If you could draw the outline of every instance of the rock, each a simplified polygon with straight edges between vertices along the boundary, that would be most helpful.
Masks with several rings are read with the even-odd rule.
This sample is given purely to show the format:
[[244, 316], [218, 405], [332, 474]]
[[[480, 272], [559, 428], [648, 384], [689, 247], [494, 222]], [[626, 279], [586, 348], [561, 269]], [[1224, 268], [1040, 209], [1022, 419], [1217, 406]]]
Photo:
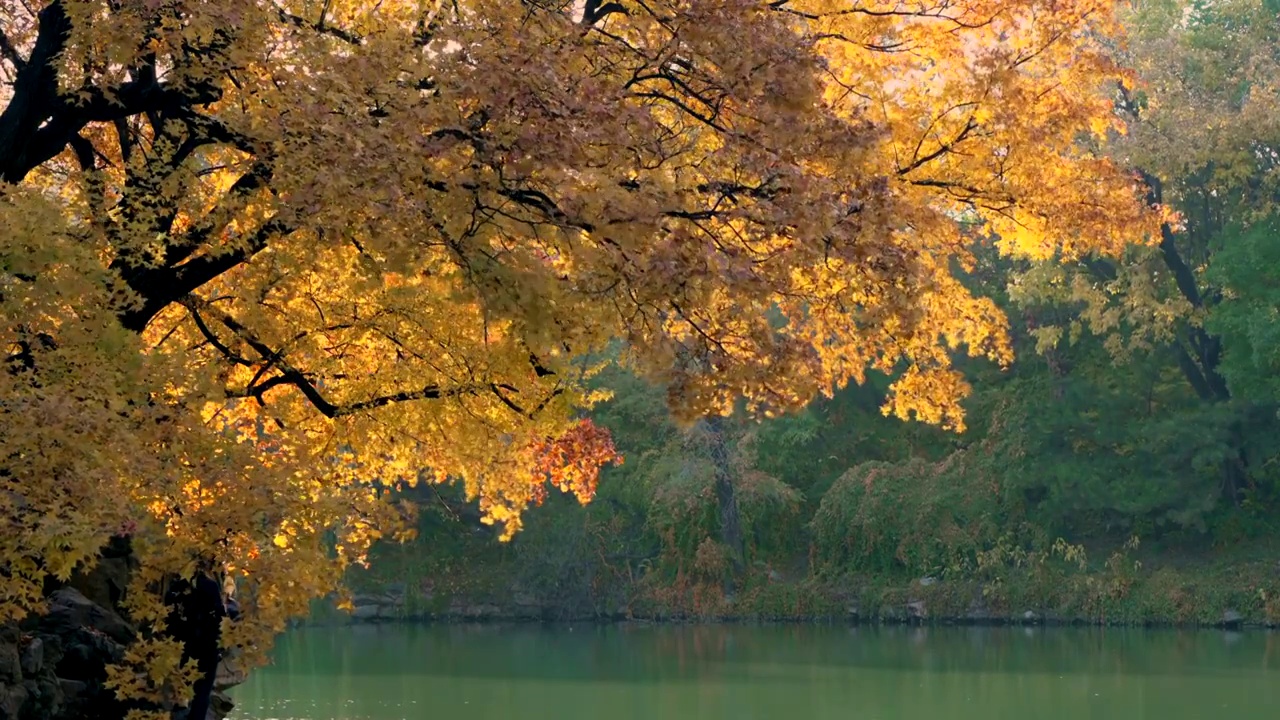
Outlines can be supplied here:
[[1026, 610], [1023, 615], [1023, 620], [1027, 622], [1034, 622], [1038, 620], [1039, 616], [1035, 612], [1031, 610]]
[[374, 594], [370, 593], [363, 593], [352, 596], [352, 605], [351, 616], [353, 620], [368, 622], [383, 619], [393, 619], [403, 614], [405, 606], [405, 596], [388, 592]]
[[234, 650], [228, 652], [218, 665], [214, 685], [215, 690], [222, 691], [241, 684], [247, 679], [248, 674], [239, 661], [239, 653]]
[[42, 672], [40, 676], [24, 683], [29, 693], [25, 711], [30, 718], [51, 718], [64, 717], [61, 713], [64, 702], [64, 697], [58, 679], [50, 672]]
[[43, 666], [47, 669], [52, 669], [61, 661], [65, 653], [65, 646], [61, 638], [57, 636], [47, 635], [40, 636], [42, 648], [41, 652], [43, 656]]
[[995, 617], [991, 610], [981, 598], [978, 598], [973, 600], [966, 612], [965, 617], [968, 620], [978, 622], [988, 622], [994, 620]]
[[352, 610], [351, 615], [353, 619], [366, 621], [376, 619], [380, 616], [381, 606], [374, 604], [356, 604]]
[[860, 617], [860, 606], [856, 603], [850, 603], [846, 605], [845, 612], [847, 617], [852, 618], [856, 618]]
[[24, 676], [29, 677], [37, 676], [43, 667], [44, 661], [44, 642], [39, 638], [32, 638], [23, 649], [20, 656], [21, 669]]
[[[98, 720], [124, 717], [128, 708], [105, 687], [107, 665], [122, 661], [127, 646], [137, 638], [137, 630], [117, 611], [137, 562], [126, 539], [112, 539], [92, 570], [79, 569], [65, 585], [56, 582], [45, 585], [45, 613], [26, 616], [20, 623], [0, 624], [0, 720]], [[243, 674], [230, 667], [218, 678], [227, 687], [243, 680]], [[226, 708], [215, 706], [225, 715]]]
[[27, 701], [29, 694], [25, 686], [21, 684], [7, 685], [0, 682], [0, 718], [17, 720], [23, 713], [23, 708]]
[[485, 603], [468, 606], [463, 615], [468, 618], [491, 618], [497, 616], [500, 612], [500, 608], [496, 605]]
[[932, 585], [936, 583], [937, 579], [933, 577], [929, 576], [925, 576], [919, 580], [919, 584], [923, 587], [927, 587]]
[[122, 662], [125, 652], [125, 647], [104, 634], [81, 628], [77, 628], [65, 638], [66, 647], [62, 658], [54, 669], [59, 677], [68, 679], [99, 683], [105, 680], [105, 665]]
[[62, 678], [59, 678], [59, 685], [60, 689], [64, 695], [69, 697], [81, 695], [85, 691], [87, 686], [84, 682]]
[[1224, 612], [1223, 619], [1223, 623], [1227, 625], [1238, 625], [1243, 622], [1244, 618], [1238, 611], [1228, 609]]
[[137, 560], [131, 556], [122, 557], [106, 557], [99, 559], [92, 569], [85, 573], [76, 573], [67, 585], [78, 591], [91, 602], [105, 608], [117, 608], [123, 598], [132, 574], [137, 565]]
[[927, 617], [927, 613], [925, 603], [921, 600], [909, 600], [907, 604], [907, 611], [908, 617], [915, 619], [923, 619]]
[[4, 635], [0, 637], [0, 683], [19, 683], [22, 679], [20, 656], [16, 629], [11, 626], [6, 626]]
[[215, 691], [211, 697], [210, 709], [206, 720], [220, 720], [228, 716], [234, 708], [234, 702], [223, 692], [219, 691]]
[[104, 686], [107, 665], [123, 660], [125, 647], [99, 629], [77, 623], [77, 618], [111, 629], [118, 634], [120, 629], [111, 625], [112, 613], [102, 608], [88, 609], [80, 602], [84, 598], [77, 590], [65, 588], [59, 591], [57, 603], [49, 603], [56, 615], [30, 619], [29, 631], [35, 636], [23, 644], [20, 662], [26, 671], [22, 682], [27, 693], [23, 719], [68, 720], [75, 718], [109, 718], [123, 716], [125, 709]]
[[79, 628], [87, 628], [98, 631], [118, 643], [126, 644], [132, 641], [136, 634], [134, 629], [117, 614], [91, 601], [75, 588], [68, 587], [57, 590], [48, 600], [48, 612], [37, 621], [40, 633], [62, 635]]

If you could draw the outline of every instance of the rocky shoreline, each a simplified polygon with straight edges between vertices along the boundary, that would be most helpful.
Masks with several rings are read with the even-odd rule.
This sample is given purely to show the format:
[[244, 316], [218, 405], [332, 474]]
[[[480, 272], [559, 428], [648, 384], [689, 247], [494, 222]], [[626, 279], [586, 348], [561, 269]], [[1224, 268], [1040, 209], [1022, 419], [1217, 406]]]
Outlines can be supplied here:
[[[1249, 629], [1280, 629], [1271, 609], [1203, 605], [1185, 620], [1137, 606], [1130, 613], [1087, 616], [1038, 608], [990, 607], [979, 586], [925, 581], [902, 586], [868, 586], [842, 591], [777, 583], [767, 586], [788, 595], [789, 605], [759, 593], [727, 598], [703, 612], [641, 602], [595, 607], [551, 602], [521, 590], [439, 593], [397, 584], [353, 594], [351, 611], [339, 611], [334, 600], [318, 603], [311, 616], [296, 623], [301, 626], [392, 623], [724, 623], [814, 623], [981, 626], [1081, 626]], [[125, 710], [104, 687], [106, 665], [119, 660], [137, 633], [114, 606], [131, 570], [127, 558], [105, 558], [93, 572], [49, 593], [47, 613], [15, 623], [0, 624], [0, 720], [119, 720]], [[245, 680], [232, 659], [220, 665], [215, 705], [207, 720], [222, 720], [233, 707], [225, 691]]]
[[337, 610], [335, 602], [327, 602], [323, 610], [298, 623], [307, 626], [409, 622], [438, 623], [534, 622], [600, 622], [695, 623], [746, 622], [837, 622], [853, 624], [894, 624], [980, 626], [1064, 626], [1249, 629], [1280, 629], [1280, 622], [1227, 609], [1217, 618], [1181, 622], [1159, 617], [1136, 619], [1064, 615], [1045, 609], [1025, 609], [1011, 612], [993, 610], [977, 601], [958, 613], [954, 607], [931, 613], [929, 600], [909, 596], [902, 602], [879, 603], [865, 609], [858, 602], [848, 602], [827, 612], [804, 614], [750, 611], [736, 612], [727, 607], [718, 612], [701, 614], [662, 610], [568, 608], [541, 603], [534, 597], [517, 594], [511, 599], [449, 597], [445, 599], [415, 598], [398, 585], [380, 591], [354, 594], [350, 611]]
[[[126, 709], [105, 686], [107, 664], [121, 661], [136, 632], [118, 613], [91, 600], [75, 587], [56, 590], [48, 599], [48, 612], [25, 622], [0, 625], [0, 720], [61, 720], [116, 719], [124, 716]], [[220, 667], [214, 704], [208, 720], [220, 720], [228, 715], [233, 706], [225, 691], [244, 680], [244, 675], [234, 669], [234, 661], [224, 660]]]
[[[120, 720], [128, 710], [106, 686], [106, 667], [123, 659], [127, 646], [137, 638], [137, 629], [126, 620], [119, 604], [137, 563], [126, 543], [110, 544], [91, 571], [75, 573], [66, 584], [46, 587], [46, 612], [14, 622], [0, 624], [0, 720]], [[233, 654], [220, 663], [213, 702], [206, 720], [223, 720], [234, 706], [225, 691], [245, 680], [245, 674], [237, 669]]]

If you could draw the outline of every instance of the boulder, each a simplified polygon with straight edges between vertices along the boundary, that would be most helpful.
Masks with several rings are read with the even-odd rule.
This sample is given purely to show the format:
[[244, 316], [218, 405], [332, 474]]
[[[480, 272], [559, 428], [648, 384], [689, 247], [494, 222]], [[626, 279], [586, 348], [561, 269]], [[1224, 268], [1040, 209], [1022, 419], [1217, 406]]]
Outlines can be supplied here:
[[130, 556], [123, 557], [105, 557], [99, 560], [89, 572], [75, 574], [67, 584], [93, 603], [105, 608], [111, 608], [119, 606], [137, 563], [136, 559]]
[[981, 598], [976, 598], [970, 605], [966, 613], [965, 618], [970, 621], [977, 622], [989, 622], [996, 619], [995, 615]]
[[234, 703], [223, 691], [215, 691], [211, 698], [210, 709], [206, 720], [221, 720], [227, 717], [234, 708]]
[[909, 600], [907, 604], [907, 613], [909, 618], [914, 619], [925, 619], [927, 616], [927, 612], [925, 604], [922, 600]]
[[478, 603], [476, 604], [467, 606], [463, 613], [464, 617], [470, 619], [486, 619], [495, 617], [500, 613], [500, 609], [496, 605], [488, 603]]
[[20, 664], [23, 677], [33, 677], [38, 675], [43, 668], [44, 662], [44, 642], [39, 638], [30, 638], [20, 655]]
[[215, 691], [223, 691], [241, 684], [247, 679], [247, 672], [240, 663], [239, 653], [233, 650], [224, 656], [218, 666], [214, 684]]
[[[127, 540], [116, 537], [106, 546], [92, 569], [78, 570], [66, 584], [52, 582], [46, 585], [45, 613], [26, 617], [20, 624], [0, 623], [0, 720], [119, 720], [130, 709], [105, 688], [106, 665], [122, 661], [127, 646], [137, 638], [138, 632], [117, 610], [138, 562]], [[243, 681], [246, 674], [236, 665], [234, 652], [220, 666], [216, 687], [222, 691]], [[222, 693], [215, 698], [209, 718], [216, 720], [227, 716], [232, 702]]]
[[29, 718], [55, 718], [68, 717], [63, 712], [65, 697], [61, 684], [51, 671], [42, 671], [38, 676], [24, 679], [24, 686], [28, 692], [28, 698], [24, 709]]
[[0, 681], [0, 720], [17, 720], [23, 716], [24, 707], [27, 703], [29, 692], [23, 684], [8, 684]]
[[117, 643], [126, 644], [132, 641], [136, 635], [135, 629], [115, 612], [92, 601], [75, 588], [66, 587], [53, 592], [48, 601], [48, 611], [43, 617], [39, 618], [37, 627], [42, 634], [64, 635], [79, 628], [86, 628], [101, 633]]
[[43, 639], [22, 633], [17, 625], [11, 623], [0, 626], [0, 685], [0, 720], [43, 720], [47, 718], [58, 720], [79, 716], [60, 714], [64, 704], [60, 685], [47, 660], [45, 648], [50, 644]]
[[86, 688], [86, 684], [79, 681], [60, 678], [59, 683], [60, 689], [64, 695], [69, 697], [82, 695]]
[[14, 684], [20, 682], [22, 678], [19, 644], [20, 636], [16, 627], [11, 625], [0, 626], [0, 683]]
[[381, 613], [381, 606], [376, 604], [355, 604], [351, 612], [351, 617], [356, 620], [367, 621], [377, 619]]

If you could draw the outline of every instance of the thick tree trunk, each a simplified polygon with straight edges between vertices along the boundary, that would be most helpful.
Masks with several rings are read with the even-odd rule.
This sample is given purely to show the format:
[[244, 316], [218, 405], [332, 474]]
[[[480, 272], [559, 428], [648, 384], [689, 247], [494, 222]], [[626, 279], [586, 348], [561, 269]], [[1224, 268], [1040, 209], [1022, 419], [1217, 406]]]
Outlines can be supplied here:
[[62, 108], [57, 85], [57, 61], [71, 32], [71, 25], [61, 1], [53, 2], [44, 8], [38, 15], [38, 33], [30, 55], [19, 68], [9, 101], [0, 114], [0, 181], [20, 183], [33, 168], [56, 154], [70, 140], [65, 123], [52, 119]]

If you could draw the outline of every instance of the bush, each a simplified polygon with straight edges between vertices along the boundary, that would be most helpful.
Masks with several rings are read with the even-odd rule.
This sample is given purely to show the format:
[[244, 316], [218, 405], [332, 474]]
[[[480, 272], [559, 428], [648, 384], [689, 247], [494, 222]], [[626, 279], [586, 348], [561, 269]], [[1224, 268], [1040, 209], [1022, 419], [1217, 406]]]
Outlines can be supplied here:
[[979, 552], [991, 546], [1010, 523], [1002, 503], [999, 485], [988, 478], [984, 465], [964, 451], [958, 451], [939, 463], [915, 459], [899, 463], [867, 462], [852, 469], [839, 478], [825, 495], [811, 524], [820, 567], [825, 569], [870, 572], [902, 572], [929, 574], [973, 566]]

